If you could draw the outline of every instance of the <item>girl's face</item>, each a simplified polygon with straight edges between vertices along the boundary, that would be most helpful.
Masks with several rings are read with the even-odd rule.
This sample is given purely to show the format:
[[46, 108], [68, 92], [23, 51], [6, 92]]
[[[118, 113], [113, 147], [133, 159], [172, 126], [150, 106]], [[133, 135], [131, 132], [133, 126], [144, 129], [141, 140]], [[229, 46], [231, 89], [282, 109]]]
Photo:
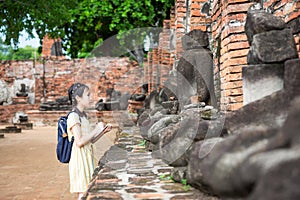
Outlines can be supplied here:
[[89, 107], [91, 103], [90, 92], [88, 88], [84, 88], [86, 89], [84, 91], [82, 97], [79, 97], [78, 105], [79, 103], [82, 107], [87, 108]]

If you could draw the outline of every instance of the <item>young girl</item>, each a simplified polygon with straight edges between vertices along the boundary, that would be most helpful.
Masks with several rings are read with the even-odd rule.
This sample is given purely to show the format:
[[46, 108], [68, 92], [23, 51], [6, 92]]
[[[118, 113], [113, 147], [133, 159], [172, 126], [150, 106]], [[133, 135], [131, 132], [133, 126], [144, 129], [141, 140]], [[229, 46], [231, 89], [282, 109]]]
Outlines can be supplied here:
[[86, 114], [84, 110], [90, 106], [90, 94], [89, 87], [83, 84], [79, 83], [75, 83], [68, 89], [69, 98], [72, 104], [74, 112], [70, 113], [67, 120], [68, 133], [69, 141], [74, 135], [74, 144], [73, 142], [71, 157], [69, 163], [70, 187], [70, 193], [78, 193], [78, 199], [82, 199], [81, 198], [86, 190], [91, 179], [96, 165], [96, 162], [94, 158], [94, 149], [93, 144], [100, 138], [96, 136], [102, 131], [107, 132], [111, 130], [110, 124], [104, 131], [104, 126], [102, 122], [98, 123], [95, 128], [95, 129], [91, 131], [89, 121]]

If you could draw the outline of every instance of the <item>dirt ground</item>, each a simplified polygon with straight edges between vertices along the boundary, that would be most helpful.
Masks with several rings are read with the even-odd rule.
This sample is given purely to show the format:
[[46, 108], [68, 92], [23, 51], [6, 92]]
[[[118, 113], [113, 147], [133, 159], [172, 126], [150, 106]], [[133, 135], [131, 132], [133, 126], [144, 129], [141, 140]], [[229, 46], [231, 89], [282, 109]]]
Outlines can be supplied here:
[[[69, 193], [69, 178], [68, 165], [60, 163], [57, 159], [55, 150], [56, 148], [57, 134], [56, 127], [34, 127], [33, 130], [22, 130], [22, 133], [16, 134], [6, 134], [2, 140], [0, 137], [0, 200], [30, 200], [39, 199], [56, 200], [58, 199], [63, 200], [76, 199], [76, 195]], [[102, 137], [97, 143], [97, 147], [96, 157], [99, 159], [108, 148], [112, 145], [115, 138], [116, 129]], [[0, 126], [0, 128], [4, 128], [6, 126]]]

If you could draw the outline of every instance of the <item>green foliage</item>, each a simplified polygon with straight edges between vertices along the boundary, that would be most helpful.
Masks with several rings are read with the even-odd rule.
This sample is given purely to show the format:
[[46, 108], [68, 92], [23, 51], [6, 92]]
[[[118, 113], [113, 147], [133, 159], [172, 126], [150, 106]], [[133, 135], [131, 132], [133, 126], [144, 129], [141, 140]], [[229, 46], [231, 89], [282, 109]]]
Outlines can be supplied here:
[[[85, 57], [103, 41], [117, 34], [121, 34], [132, 29], [144, 27], [157, 27], [161, 26], [164, 19], [168, 18], [170, 9], [174, 4], [174, 0], [146, 0], [142, 1], [130, 0], [66, 0], [63, 1], [57, 0], [46, 1], [42, 0], [0, 0], [0, 32], [6, 36], [5, 44], [10, 45], [12, 41], [14, 45], [17, 46], [20, 33], [24, 30], [28, 33], [30, 37], [33, 37], [33, 30], [36, 31], [41, 41], [45, 34], [47, 33], [54, 37], [59, 36], [63, 39], [64, 48], [71, 57]], [[122, 45], [121, 39], [119, 44]]]
[[[68, 53], [73, 57], [77, 57], [84, 52], [91, 52], [95, 47], [95, 42], [99, 41], [99, 39], [105, 40], [117, 34], [121, 34], [132, 29], [144, 27], [158, 27], [162, 25], [162, 21], [168, 17], [170, 8], [174, 4], [174, 0], [146, 0], [142, 1], [130, 0], [104, 0], [100, 1], [92, 0], [84, 0], [80, 2], [79, 6], [71, 11], [72, 19], [65, 27], [66, 37], [64, 38], [67, 42], [68, 48]], [[122, 45], [122, 40], [120, 44], [116, 43], [116, 47]]]
[[173, 176], [172, 176], [168, 174], [161, 174], [159, 177], [160, 180], [165, 181], [174, 181]]
[[11, 60], [29, 60], [38, 59], [40, 56], [37, 51], [37, 48], [34, 48], [30, 46], [27, 46], [23, 48], [19, 48], [18, 50], [12, 52], [12, 56]]
[[40, 0], [5, 0], [0, 2], [0, 32], [6, 36], [5, 44], [10, 45], [12, 40], [14, 45], [18, 45], [18, 40], [21, 32], [24, 30], [28, 33], [31, 38], [33, 37], [33, 30], [35, 29], [40, 39], [42, 39], [46, 33], [50, 33], [50, 35], [55, 36], [63, 36], [64, 32], [62, 28], [59, 28], [67, 22], [71, 20], [71, 15], [68, 11], [77, 7], [78, 3], [78, 0], [63, 0], [65, 1], [55, 0], [48, 1]]
[[184, 190], [187, 191], [192, 187], [188, 184], [186, 179], [182, 179], [181, 182], [181, 184], [185, 185], [184, 186]]
[[146, 144], [146, 140], [142, 140], [137, 146], [145, 146]]
[[12, 49], [11, 47], [4, 44], [3, 43], [1, 36], [0, 39], [0, 60], [7, 60], [8, 55]]
[[27, 60], [31, 59], [31, 60], [40, 58], [40, 53], [39, 53], [37, 48], [34, 48], [30, 46], [26, 46], [25, 48], [20, 48], [16, 50], [14, 50], [11, 46], [3, 44], [3, 42], [1, 38], [0, 39], [0, 60]]
[[[161, 174], [159, 177], [160, 180], [165, 181], [170, 181], [168, 180], [175, 182], [173, 176], [168, 174]], [[180, 182], [182, 185], [183, 183], [184, 188], [183, 186], [183, 190], [188, 191], [190, 190], [191, 186], [188, 184], [186, 179], [182, 179]]]

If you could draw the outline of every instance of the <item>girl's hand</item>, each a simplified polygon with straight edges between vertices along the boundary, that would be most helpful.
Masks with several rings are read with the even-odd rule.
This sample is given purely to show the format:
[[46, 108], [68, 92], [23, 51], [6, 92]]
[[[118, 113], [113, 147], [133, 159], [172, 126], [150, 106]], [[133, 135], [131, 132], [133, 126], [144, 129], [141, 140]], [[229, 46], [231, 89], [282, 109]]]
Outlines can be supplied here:
[[105, 130], [103, 131], [108, 132], [112, 130], [112, 125], [111, 124], [107, 124]]
[[97, 125], [97, 127], [98, 127], [100, 132], [104, 131], [103, 132], [105, 133], [111, 131], [112, 127], [112, 125], [111, 124], [107, 124], [106, 127], [103, 122], [99, 122]]

